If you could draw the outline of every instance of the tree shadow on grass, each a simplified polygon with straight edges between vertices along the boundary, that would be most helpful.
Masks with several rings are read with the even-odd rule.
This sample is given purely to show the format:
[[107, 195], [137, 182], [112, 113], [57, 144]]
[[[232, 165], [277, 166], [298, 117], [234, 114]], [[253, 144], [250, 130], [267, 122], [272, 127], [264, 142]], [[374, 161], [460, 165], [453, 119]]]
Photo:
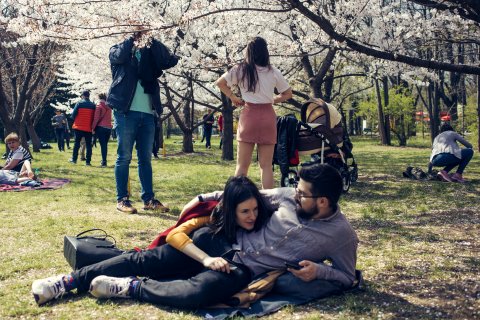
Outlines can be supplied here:
[[392, 183], [394, 180], [387, 181], [384, 177], [375, 177], [368, 180], [364, 179], [358, 181], [353, 184], [348, 194], [345, 195], [346, 201], [363, 202], [371, 202], [400, 201], [408, 198], [412, 193], [414, 189], [414, 186], [407, 185], [403, 185], [399, 183]]
[[470, 209], [458, 208], [454, 208], [449, 210], [442, 210], [431, 212], [424, 213], [419, 215], [414, 222], [409, 223], [409, 225], [416, 226], [444, 226], [442, 225], [451, 226], [480, 225], [480, 212]]
[[[360, 177], [359, 180], [352, 185], [348, 193], [344, 197], [346, 201], [387, 204], [402, 201], [422, 201], [427, 197], [438, 197], [440, 202], [445, 201], [445, 202], [458, 200], [467, 201], [471, 203], [479, 203], [478, 192], [478, 184], [475, 179], [466, 184], [448, 183], [437, 181], [420, 181], [401, 179], [387, 175], [378, 175], [369, 177]], [[461, 195], [457, 194], [461, 191]]]
[[447, 281], [439, 280], [430, 280], [420, 276], [409, 276], [409, 269], [399, 273], [379, 274], [375, 280], [375, 287], [380, 288], [368, 290], [365, 294], [359, 295], [355, 299], [359, 304], [363, 304], [371, 307], [375, 306], [385, 313], [390, 313], [394, 314], [394, 318], [409, 318], [413, 319], [424, 318], [458, 318], [471, 319], [480, 314], [476, 308], [476, 302], [479, 296], [480, 285], [476, 281], [469, 279], [452, 279]]
[[403, 319], [407, 318], [418, 319], [423, 317], [428, 318], [427, 316], [429, 312], [440, 312], [440, 309], [434, 308], [430, 310], [425, 306], [413, 303], [401, 296], [392, 292], [387, 292], [383, 289], [377, 289], [373, 287], [369, 287], [364, 292], [355, 294], [346, 294], [345, 299], [346, 303], [343, 310], [356, 316], [357, 317], [368, 317], [377, 314], [379, 317], [382, 313], [391, 315], [395, 319]]
[[396, 238], [408, 241], [409, 242], [419, 242], [436, 243], [441, 241], [440, 236], [433, 232], [418, 228], [413, 228], [397, 222], [372, 218], [366, 219], [352, 219], [351, 223], [354, 229], [358, 231], [367, 231], [362, 233], [361, 241], [363, 245], [372, 246], [383, 246], [384, 241], [391, 241]]

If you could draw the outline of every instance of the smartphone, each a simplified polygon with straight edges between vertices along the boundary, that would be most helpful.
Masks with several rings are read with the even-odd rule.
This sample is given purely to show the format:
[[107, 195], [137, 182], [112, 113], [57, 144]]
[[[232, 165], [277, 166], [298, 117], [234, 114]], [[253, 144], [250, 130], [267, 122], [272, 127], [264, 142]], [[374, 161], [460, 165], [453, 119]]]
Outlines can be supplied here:
[[289, 268], [297, 270], [300, 270], [302, 268], [299, 264], [298, 266], [298, 263], [292, 263], [285, 261], [287, 262], [284, 262], [286, 267]]

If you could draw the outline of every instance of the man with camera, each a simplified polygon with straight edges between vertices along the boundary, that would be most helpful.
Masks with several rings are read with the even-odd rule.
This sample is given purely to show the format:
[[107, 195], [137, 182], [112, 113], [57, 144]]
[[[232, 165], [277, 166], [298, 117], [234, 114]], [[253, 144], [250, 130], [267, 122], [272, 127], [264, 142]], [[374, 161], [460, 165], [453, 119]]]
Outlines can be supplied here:
[[134, 143], [137, 150], [139, 178], [142, 192], [141, 197], [144, 203], [144, 210], [157, 210], [163, 212], [170, 210], [154, 197], [152, 178], [151, 156], [155, 130], [154, 111], [161, 115], [162, 109], [160, 98], [160, 90], [157, 78], [161, 76], [164, 70], [174, 67], [178, 61], [178, 57], [170, 53], [166, 46], [152, 37], [148, 37], [144, 31], [138, 31], [131, 37], [112, 47], [109, 54], [112, 76], [112, 82], [107, 99], [107, 103], [114, 111], [118, 143], [117, 156], [115, 167], [115, 174], [117, 194], [117, 210], [128, 213], [136, 213], [137, 209], [133, 207], [129, 199], [128, 186], [129, 169]]

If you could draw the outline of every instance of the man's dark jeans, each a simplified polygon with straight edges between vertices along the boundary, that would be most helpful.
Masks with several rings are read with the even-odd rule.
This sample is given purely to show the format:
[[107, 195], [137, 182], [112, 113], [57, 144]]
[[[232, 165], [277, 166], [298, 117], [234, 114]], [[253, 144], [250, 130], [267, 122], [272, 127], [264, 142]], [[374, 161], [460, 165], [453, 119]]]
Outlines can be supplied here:
[[92, 132], [88, 132], [79, 130], [74, 130], [75, 134], [75, 141], [73, 150], [72, 159], [75, 163], [77, 161], [79, 148], [80, 148], [80, 142], [83, 136], [85, 138], [86, 148], [86, 163], [90, 163], [91, 162], [92, 150]]
[[[247, 286], [251, 279], [250, 271], [242, 264], [228, 274], [203, 268], [201, 264], [168, 245], [164, 245], [151, 250], [124, 254], [80, 269], [72, 273], [74, 279], [80, 292], [87, 291], [91, 282], [96, 276], [103, 275], [118, 277], [136, 276], [145, 277], [136, 288], [133, 298], [147, 302], [185, 308], [198, 308], [221, 302]], [[193, 238], [195, 244], [213, 257], [222, 255], [232, 248], [224, 237], [210, 234], [208, 227], [204, 227], [196, 231]], [[172, 278], [181, 280], [167, 280]]]
[[99, 126], [98, 125], [95, 129], [95, 133], [99, 141], [101, 149], [102, 160], [101, 165], [107, 165], [107, 160], [108, 142], [111, 134], [111, 130], [112, 129]]
[[65, 147], [65, 139], [64, 141], [65, 129], [63, 128], [55, 128], [55, 133], [57, 141], [57, 143], [59, 151], [64, 151]]

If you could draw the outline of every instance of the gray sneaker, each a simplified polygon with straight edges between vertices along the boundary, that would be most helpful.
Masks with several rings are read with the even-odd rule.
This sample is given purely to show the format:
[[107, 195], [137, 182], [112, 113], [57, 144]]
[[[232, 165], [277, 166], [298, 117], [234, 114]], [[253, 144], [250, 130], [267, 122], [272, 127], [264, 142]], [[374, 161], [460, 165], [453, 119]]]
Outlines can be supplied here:
[[103, 275], [97, 277], [93, 279], [90, 285], [89, 292], [97, 298], [131, 298], [129, 294], [129, 287], [132, 281], [137, 278], [131, 277], [122, 278], [103, 276]]
[[51, 300], [60, 298], [62, 296], [66, 293], [65, 287], [63, 279], [64, 279], [65, 275], [60, 275], [48, 278], [34, 281], [32, 285], [32, 293], [34, 298], [38, 305], [42, 305]]

